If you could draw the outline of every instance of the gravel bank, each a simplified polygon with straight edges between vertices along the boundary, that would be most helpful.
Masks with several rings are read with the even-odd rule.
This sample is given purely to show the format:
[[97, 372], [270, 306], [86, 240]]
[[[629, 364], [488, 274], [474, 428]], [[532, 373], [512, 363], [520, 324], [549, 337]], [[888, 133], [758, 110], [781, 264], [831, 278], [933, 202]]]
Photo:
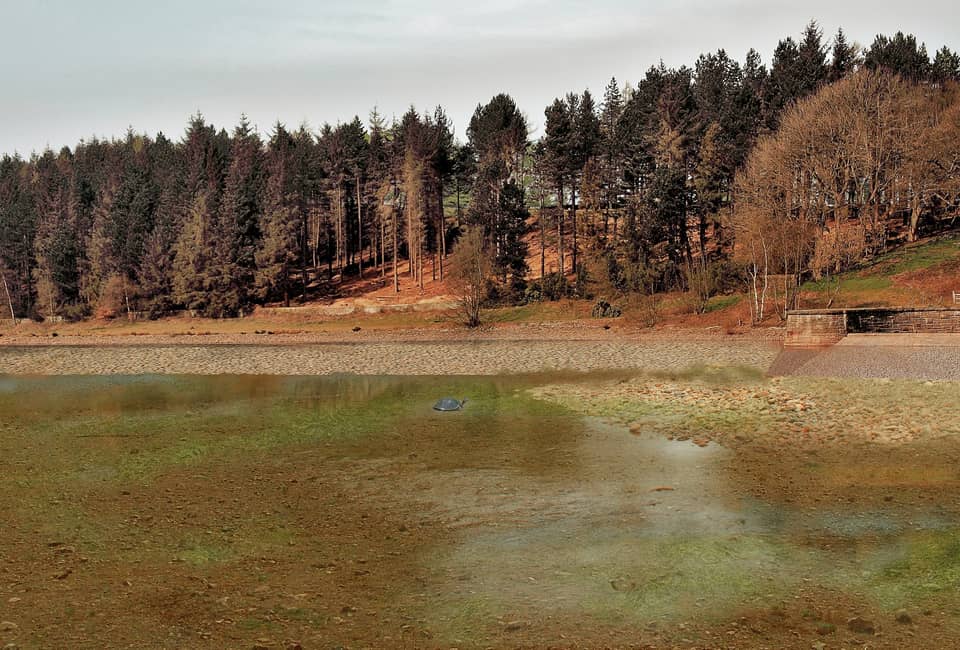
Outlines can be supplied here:
[[[157, 332], [92, 327], [92, 323], [80, 323], [57, 329], [0, 329], [0, 347], [45, 346], [155, 346], [172, 345], [195, 346], [231, 344], [248, 345], [306, 345], [326, 343], [469, 342], [498, 341], [622, 341], [629, 342], [720, 341], [727, 344], [741, 341], [783, 343], [785, 328], [744, 328], [729, 334], [721, 327], [691, 328], [663, 327], [642, 329], [596, 319], [569, 321], [495, 324], [474, 329], [453, 326], [394, 328], [362, 327], [295, 331], [279, 329], [238, 332], [218, 331], [215, 326], [233, 322], [204, 322], [200, 328], [163, 333]], [[212, 327], [208, 332], [203, 326]]]
[[744, 340], [613, 342], [591, 341], [488, 341], [475, 342], [336, 343], [305, 345], [191, 345], [84, 346], [72, 345], [36, 346], [0, 346], [0, 373], [53, 375], [60, 374], [284, 374], [305, 375], [338, 373], [412, 375], [468, 374], [482, 375], [560, 370], [642, 369], [647, 370], [681, 370], [698, 364], [750, 366], [765, 370], [778, 354], [779, 346], [772, 342]]
[[864, 345], [837, 345], [827, 349], [787, 374], [808, 376], [937, 380], [960, 381], [960, 346], [908, 345], [897, 346], [886, 344], [882, 346]]

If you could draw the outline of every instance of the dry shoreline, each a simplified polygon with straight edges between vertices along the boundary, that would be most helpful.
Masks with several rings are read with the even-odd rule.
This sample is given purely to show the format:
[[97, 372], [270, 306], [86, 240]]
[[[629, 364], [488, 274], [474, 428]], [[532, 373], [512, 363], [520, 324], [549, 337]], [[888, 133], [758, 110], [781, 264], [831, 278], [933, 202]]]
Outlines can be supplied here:
[[697, 365], [750, 366], [764, 371], [779, 352], [779, 345], [765, 341], [609, 341], [477, 340], [473, 341], [349, 342], [273, 345], [238, 344], [146, 345], [90, 345], [0, 346], [0, 374], [34, 375], [235, 374], [317, 375], [347, 373], [366, 375], [488, 375], [552, 371], [642, 370], [653, 371], [678, 371]]
[[782, 349], [783, 330], [768, 327], [731, 332], [718, 328], [688, 329], [665, 327], [645, 329], [606, 325], [596, 320], [505, 324], [473, 330], [452, 327], [261, 332], [148, 333], [80, 330], [61, 333], [0, 333], [0, 375], [262, 374], [267, 375], [320, 375], [346, 373], [365, 375], [482, 375], [551, 372], [620, 370], [633, 371], [680, 371], [696, 366], [744, 366], [775, 375], [809, 375], [827, 377], [891, 378], [960, 381], [960, 335], [876, 335], [852, 336], [835, 347], [822, 349]]
[[294, 331], [167, 333], [100, 332], [87, 330], [41, 333], [0, 334], [0, 374], [37, 375], [80, 374], [273, 374], [305, 375], [344, 373], [372, 375], [482, 375], [558, 371], [633, 370], [681, 370], [694, 365], [748, 365], [763, 370], [773, 362], [782, 339], [782, 329], [759, 329], [730, 334], [719, 328], [689, 329], [670, 328], [644, 329], [608, 325], [598, 320], [504, 324], [469, 330], [459, 327]]
[[471, 330], [460, 327], [386, 328], [358, 327], [353, 331], [340, 328], [305, 330], [261, 330], [254, 332], [199, 331], [190, 330], [156, 333], [97, 328], [61, 331], [37, 331], [0, 330], [0, 347], [55, 346], [182, 345], [304, 345], [334, 343], [458, 342], [507, 341], [657, 341], [662, 342], [685, 341], [759, 341], [781, 343], [784, 336], [784, 328], [742, 328], [729, 333], [720, 327], [695, 328], [677, 328], [671, 327], [643, 328], [612, 325], [599, 321], [558, 321], [527, 323], [501, 324]]

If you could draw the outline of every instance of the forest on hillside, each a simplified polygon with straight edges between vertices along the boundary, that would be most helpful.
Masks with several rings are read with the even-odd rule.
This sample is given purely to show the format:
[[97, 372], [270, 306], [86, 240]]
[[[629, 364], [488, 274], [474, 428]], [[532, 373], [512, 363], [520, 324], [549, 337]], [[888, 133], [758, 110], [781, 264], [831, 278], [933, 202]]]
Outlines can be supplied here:
[[[468, 229], [479, 234], [488, 300], [510, 303], [583, 294], [589, 272], [620, 294], [684, 290], [704, 298], [731, 285], [751, 291], [754, 319], [761, 320], [774, 277], [833, 274], [866, 261], [894, 243], [960, 225], [960, 56], [944, 45], [932, 56], [912, 35], [878, 36], [869, 47], [856, 46], [841, 31], [827, 40], [813, 22], [798, 37], [780, 40], [768, 68], [754, 49], [739, 63], [722, 50], [700, 56], [691, 68], [654, 65], [635, 86], [611, 81], [599, 99], [587, 91], [565, 93], [544, 108], [543, 136], [532, 142], [527, 117], [507, 94], [477, 106], [461, 143], [442, 107], [424, 113], [412, 107], [399, 119], [388, 121], [378, 114], [314, 131], [277, 124], [262, 136], [244, 119], [229, 133], [194, 115], [180, 140], [129, 132], [122, 139], [83, 141], [71, 150], [0, 158], [0, 314], [17, 318], [108, 317], [134, 311], [156, 317], [184, 308], [217, 317], [237, 315], [259, 304], [305, 300], [336, 293], [344, 278], [374, 275], [399, 289], [399, 274], [408, 274], [421, 288], [426, 277], [443, 279], [457, 241]], [[786, 282], [779, 299], [784, 309], [797, 299]]]

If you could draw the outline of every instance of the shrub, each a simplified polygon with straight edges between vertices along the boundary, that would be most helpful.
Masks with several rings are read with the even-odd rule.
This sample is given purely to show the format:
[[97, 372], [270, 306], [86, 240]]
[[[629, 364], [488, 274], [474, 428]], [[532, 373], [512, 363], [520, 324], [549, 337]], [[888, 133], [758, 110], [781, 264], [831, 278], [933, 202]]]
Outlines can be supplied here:
[[545, 300], [554, 301], [568, 297], [570, 294], [570, 288], [565, 276], [561, 273], [555, 272], [545, 275], [541, 280], [541, 291], [542, 295]]
[[527, 304], [535, 303], [543, 301], [544, 298], [541, 285], [540, 283], [529, 283], [526, 288], [524, 294], [524, 303]]
[[623, 293], [627, 291], [629, 287], [623, 267], [620, 263], [613, 251], [608, 251], [605, 256], [607, 277], [614, 290]]
[[615, 318], [622, 315], [622, 310], [618, 307], [613, 305], [605, 300], [601, 299], [596, 302], [590, 315], [594, 318]]
[[124, 279], [118, 275], [112, 275], [104, 283], [101, 290], [94, 313], [94, 317], [98, 319], [113, 319], [124, 313], [127, 309], [127, 291]]
[[651, 327], [659, 323], [662, 318], [662, 306], [661, 302], [656, 295], [641, 295], [638, 299], [637, 305], [639, 318], [644, 326]]
[[716, 275], [715, 268], [709, 263], [701, 259], [687, 264], [684, 268], [684, 277], [690, 296], [692, 308], [695, 313], [704, 313], [707, 303], [716, 291]]

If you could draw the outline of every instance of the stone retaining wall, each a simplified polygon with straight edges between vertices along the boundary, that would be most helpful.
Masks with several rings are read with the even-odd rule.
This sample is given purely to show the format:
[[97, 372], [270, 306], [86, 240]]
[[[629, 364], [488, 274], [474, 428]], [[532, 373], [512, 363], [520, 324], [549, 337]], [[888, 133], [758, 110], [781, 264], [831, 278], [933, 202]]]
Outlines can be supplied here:
[[851, 310], [847, 315], [849, 333], [960, 333], [960, 308], [952, 309], [880, 310]]
[[960, 308], [858, 308], [854, 309], [819, 310], [800, 310], [788, 312], [785, 345], [799, 347], [832, 345], [850, 333], [960, 333]]
[[831, 345], [842, 339], [847, 333], [847, 320], [844, 311], [816, 310], [809, 310], [804, 312], [788, 312], [785, 342], [785, 346], [806, 347]]

